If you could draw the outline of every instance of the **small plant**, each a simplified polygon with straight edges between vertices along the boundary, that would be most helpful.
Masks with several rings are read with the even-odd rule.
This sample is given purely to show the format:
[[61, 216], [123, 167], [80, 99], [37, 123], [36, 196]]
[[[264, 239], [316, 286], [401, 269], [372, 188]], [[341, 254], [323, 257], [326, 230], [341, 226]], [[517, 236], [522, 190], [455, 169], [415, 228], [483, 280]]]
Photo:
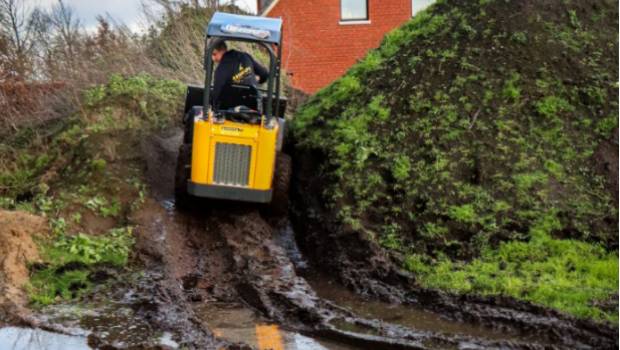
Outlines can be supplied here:
[[408, 157], [403, 155], [400, 155], [395, 159], [394, 164], [392, 171], [394, 178], [398, 181], [405, 181], [410, 175], [411, 165], [410, 161]]
[[559, 97], [553, 96], [549, 96], [536, 103], [536, 108], [539, 114], [549, 119], [557, 117], [558, 113], [565, 111], [572, 111], [573, 107], [564, 99]]
[[440, 224], [430, 222], [432, 223], [427, 223], [424, 225], [424, 229], [421, 231], [421, 235], [426, 238], [431, 239], [437, 239], [443, 237], [449, 233], [449, 232], [448, 228]]
[[63, 218], [50, 221], [54, 238], [52, 242], [41, 242], [41, 249], [45, 267], [37, 270], [33, 271], [28, 290], [32, 302], [37, 305], [47, 305], [59, 300], [76, 298], [87, 292], [92, 285], [88, 278], [93, 269], [102, 264], [118, 267], [126, 265], [129, 256], [130, 250], [134, 243], [131, 227], [126, 227], [113, 229], [103, 236], [92, 236], [80, 233], [69, 237], [65, 232], [67, 225]]
[[115, 197], [111, 202], [101, 195], [97, 195], [89, 199], [84, 203], [85, 206], [95, 212], [99, 213], [104, 217], [115, 217], [119, 215], [121, 211], [121, 205], [119, 200]]
[[512, 101], [516, 101], [520, 98], [521, 94], [521, 91], [517, 84], [521, 76], [517, 73], [513, 73], [510, 78], [506, 83], [503, 90], [503, 96], [508, 99]]
[[472, 204], [465, 204], [463, 205], [450, 207], [448, 213], [451, 218], [458, 222], [467, 223], [473, 223], [477, 222], [477, 215], [474, 208]]
[[511, 36], [511, 40], [512, 40], [515, 42], [522, 44], [526, 44], [527, 42], [527, 36], [525, 32], [516, 32]]
[[400, 238], [400, 226], [396, 223], [390, 223], [392, 224], [385, 225], [383, 229], [383, 233], [382, 237], [380, 241], [381, 245], [387, 248], [395, 250], [399, 250], [403, 248], [403, 244]]
[[581, 28], [581, 24], [579, 20], [575, 10], [570, 10], [569, 9], [568, 14], [570, 21], [570, 23], [573, 27], [577, 29]]
[[91, 161], [91, 166], [94, 172], [102, 172], [105, 168], [107, 164], [107, 163], [104, 159], [96, 158]]

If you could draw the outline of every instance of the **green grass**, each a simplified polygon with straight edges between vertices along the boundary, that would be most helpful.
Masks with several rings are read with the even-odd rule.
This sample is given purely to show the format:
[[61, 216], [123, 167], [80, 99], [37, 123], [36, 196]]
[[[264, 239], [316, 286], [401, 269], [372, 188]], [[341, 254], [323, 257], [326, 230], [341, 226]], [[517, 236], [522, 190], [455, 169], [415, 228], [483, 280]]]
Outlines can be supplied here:
[[[618, 322], [617, 296], [618, 290], [618, 251], [608, 252], [599, 245], [574, 240], [556, 239], [549, 236], [549, 230], [559, 227], [559, 221], [553, 217], [548, 217], [533, 228], [532, 239], [526, 242], [514, 241], [501, 243], [497, 249], [487, 249], [477, 258], [468, 262], [456, 262], [444, 257], [432, 259], [425, 255], [411, 254], [406, 258], [405, 267], [415, 273], [420, 284], [425, 287], [445, 289], [457, 293], [472, 293], [484, 295], [501, 295], [513, 297], [560, 310], [581, 318], [588, 318]], [[598, 306], [605, 302], [612, 305], [608, 308]]]
[[60, 300], [67, 300], [79, 297], [90, 290], [92, 284], [89, 279], [90, 274], [99, 266], [104, 265], [112, 267], [124, 267], [127, 263], [129, 254], [134, 242], [131, 227], [113, 229], [104, 235], [98, 236], [93, 236], [80, 233], [72, 236], [65, 235], [65, 225], [64, 220], [52, 221], [55, 234], [51, 241], [40, 242], [40, 249], [43, 261], [43, 268], [36, 269], [32, 274], [28, 288], [30, 298], [32, 303], [39, 306], [51, 304]]

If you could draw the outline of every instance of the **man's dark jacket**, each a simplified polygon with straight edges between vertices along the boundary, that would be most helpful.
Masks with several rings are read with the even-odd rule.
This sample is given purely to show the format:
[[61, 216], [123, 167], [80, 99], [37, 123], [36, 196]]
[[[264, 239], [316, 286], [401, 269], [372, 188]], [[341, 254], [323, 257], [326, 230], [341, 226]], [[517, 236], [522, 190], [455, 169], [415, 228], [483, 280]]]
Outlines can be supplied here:
[[[212, 96], [214, 109], [225, 109], [235, 107], [235, 100], [234, 91], [231, 87], [233, 84], [238, 85], [243, 85], [256, 87], [266, 81], [269, 76], [268, 70], [256, 62], [251, 55], [235, 50], [229, 50], [223, 56], [215, 72], [214, 85]], [[257, 81], [256, 76], [260, 79]]]

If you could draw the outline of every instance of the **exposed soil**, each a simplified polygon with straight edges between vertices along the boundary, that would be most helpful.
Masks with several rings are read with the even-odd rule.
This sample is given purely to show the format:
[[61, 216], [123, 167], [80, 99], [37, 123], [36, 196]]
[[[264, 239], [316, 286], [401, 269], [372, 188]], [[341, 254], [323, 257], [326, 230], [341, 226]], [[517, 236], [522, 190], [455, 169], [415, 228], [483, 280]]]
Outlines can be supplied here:
[[29, 272], [28, 265], [40, 261], [38, 250], [34, 240], [38, 235], [43, 236], [47, 234], [48, 228], [46, 219], [26, 213], [17, 211], [0, 211], [0, 319], [0, 324], [18, 321], [27, 310], [23, 307], [27, 301], [23, 288], [28, 281]]
[[[593, 156], [594, 164], [594, 168], [598, 174], [604, 177], [607, 183], [607, 187], [612, 198], [618, 198], [619, 182], [619, 130], [616, 128], [612, 136], [600, 144]], [[618, 201], [614, 201], [616, 208], [618, 205]]]
[[[116, 219], [112, 217], [103, 217], [95, 213], [91, 210], [83, 210], [81, 214], [81, 219], [79, 223], [71, 222], [70, 226], [73, 232], [83, 232], [92, 235], [97, 235], [107, 231], [116, 227], [118, 224]], [[71, 209], [68, 209], [67, 212], [70, 212]]]

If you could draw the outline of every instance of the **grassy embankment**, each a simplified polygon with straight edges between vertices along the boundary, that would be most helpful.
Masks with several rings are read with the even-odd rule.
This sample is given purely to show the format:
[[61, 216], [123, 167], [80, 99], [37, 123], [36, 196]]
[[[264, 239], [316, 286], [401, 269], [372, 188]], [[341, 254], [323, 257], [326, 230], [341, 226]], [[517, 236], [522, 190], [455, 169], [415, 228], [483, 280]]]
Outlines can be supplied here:
[[386, 36], [381, 46], [367, 55], [343, 77], [314, 96], [296, 115], [292, 128], [299, 149], [324, 155], [317, 172], [325, 182], [324, 202], [346, 229], [362, 231], [402, 257], [404, 267], [415, 273], [421, 286], [455, 292], [510, 296], [565, 311], [579, 317], [618, 321], [618, 207], [607, 174], [595, 170], [600, 162], [600, 146], [612, 138], [618, 126], [618, 13], [616, 1], [603, 1], [592, 4], [570, 1], [514, 2], [482, 0], [478, 2], [441, 1]]
[[177, 81], [159, 80], [147, 75], [125, 78], [114, 74], [106, 85], [90, 88], [82, 95], [81, 112], [40, 125], [22, 125], [14, 132], [7, 132], [0, 143], [3, 157], [0, 162], [0, 207], [12, 210], [24, 210], [48, 217], [53, 234], [50, 239], [39, 242], [44, 264], [33, 266], [29, 291], [32, 302], [37, 305], [46, 305], [59, 300], [77, 297], [87, 291], [93, 284], [88, 276], [99, 267], [121, 268], [127, 264], [134, 242], [129, 217], [142, 203], [147, 189], [143, 182], [143, 165], [141, 161], [140, 141], [150, 133], [170, 126], [179, 119], [179, 108], [183, 101], [184, 85]]

